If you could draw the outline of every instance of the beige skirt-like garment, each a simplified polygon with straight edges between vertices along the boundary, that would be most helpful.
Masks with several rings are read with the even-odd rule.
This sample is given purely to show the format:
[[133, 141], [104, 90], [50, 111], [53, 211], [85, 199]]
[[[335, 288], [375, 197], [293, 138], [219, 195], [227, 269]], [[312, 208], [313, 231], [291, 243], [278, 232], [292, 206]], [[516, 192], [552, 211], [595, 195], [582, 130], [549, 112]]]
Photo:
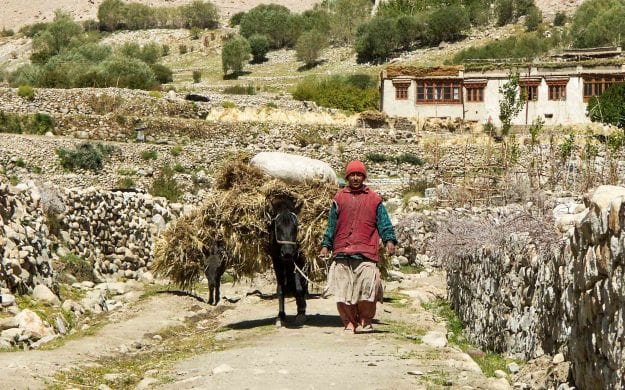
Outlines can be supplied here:
[[374, 302], [378, 301], [382, 302], [383, 296], [383, 287], [379, 270], [375, 262], [369, 260], [343, 259], [335, 259], [332, 264], [328, 273], [327, 284], [323, 296], [334, 295], [336, 302], [351, 304], [356, 304], [362, 301]]

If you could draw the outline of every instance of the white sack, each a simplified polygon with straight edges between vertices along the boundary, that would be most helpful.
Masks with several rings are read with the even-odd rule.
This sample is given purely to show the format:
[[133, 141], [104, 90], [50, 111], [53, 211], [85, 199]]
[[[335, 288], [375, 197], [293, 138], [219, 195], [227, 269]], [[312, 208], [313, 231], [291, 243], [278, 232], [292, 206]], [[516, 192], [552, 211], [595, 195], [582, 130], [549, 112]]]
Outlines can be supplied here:
[[320, 160], [310, 158], [303, 156], [279, 152], [262, 152], [251, 158], [251, 164], [257, 167], [270, 176], [289, 182], [296, 183], [300, 183], [308, 181], [319, 181], [337, 184], [337, 178], [333, 169], [326, 163]]

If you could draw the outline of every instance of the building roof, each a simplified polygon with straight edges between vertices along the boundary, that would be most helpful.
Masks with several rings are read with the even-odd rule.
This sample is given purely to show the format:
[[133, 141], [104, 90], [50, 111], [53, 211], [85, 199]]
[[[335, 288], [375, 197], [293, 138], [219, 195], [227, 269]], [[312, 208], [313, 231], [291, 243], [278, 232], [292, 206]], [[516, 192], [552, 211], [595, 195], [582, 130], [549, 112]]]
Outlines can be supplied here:
[[385, 68], [382, 72], [382, 78], [384, 79], [398, 77], [402, 76], [407, 77], [459, 77], [461, 72], [464, 70], [464, 66], [460, 65], [448, 66], [422, 67], [410, 65], [392, 65]]

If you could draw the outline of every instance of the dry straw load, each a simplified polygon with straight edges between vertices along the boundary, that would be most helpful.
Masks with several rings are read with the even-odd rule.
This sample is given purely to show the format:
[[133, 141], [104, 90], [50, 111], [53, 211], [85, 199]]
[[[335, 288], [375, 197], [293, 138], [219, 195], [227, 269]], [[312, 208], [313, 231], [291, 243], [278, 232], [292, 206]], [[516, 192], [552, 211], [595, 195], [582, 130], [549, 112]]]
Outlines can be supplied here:
[[249, 165], [247, 156], [238, 156], [224, 164], [216, 176], [215, 183], [216, 191], [195, 211], [179, 219], [170, 226], [156, 244], [152, 269], [157, 276], [166, 277], [184, 289], [190, 289], [203, 275], [204, 251], [217, 244], [223, 245], [228, 263], [237, 276], [252, 276], [271, 267], [271, 260], [267, 253], [269, 237], [268, 229], [273, 212], [272, 201], [282, 197], [287, 197], [294, 201], [300, 211], [298, 217], [299, 222], [298, 241], [307, 265], [305, 271], [308, 277], [314, 280], [320, 280], [325, 277], [325, 261], [318, 258], [322, 237], [325, 231], [330, 202], [338, 187], [327, 183], [314, 182], [302, 184], [291, 184], [266, 176], [256, 167]]

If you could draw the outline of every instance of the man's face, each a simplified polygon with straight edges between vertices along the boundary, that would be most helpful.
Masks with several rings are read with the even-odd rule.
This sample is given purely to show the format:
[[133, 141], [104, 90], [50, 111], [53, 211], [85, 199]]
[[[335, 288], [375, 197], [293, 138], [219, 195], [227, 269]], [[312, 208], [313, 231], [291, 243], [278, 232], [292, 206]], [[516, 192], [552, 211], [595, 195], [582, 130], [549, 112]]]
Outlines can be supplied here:
[[362, 187], [365, 177], [362, 173], [356, 172], [350, 174], [347, 178], [350, 189], [355, 190], [359, 189]]

